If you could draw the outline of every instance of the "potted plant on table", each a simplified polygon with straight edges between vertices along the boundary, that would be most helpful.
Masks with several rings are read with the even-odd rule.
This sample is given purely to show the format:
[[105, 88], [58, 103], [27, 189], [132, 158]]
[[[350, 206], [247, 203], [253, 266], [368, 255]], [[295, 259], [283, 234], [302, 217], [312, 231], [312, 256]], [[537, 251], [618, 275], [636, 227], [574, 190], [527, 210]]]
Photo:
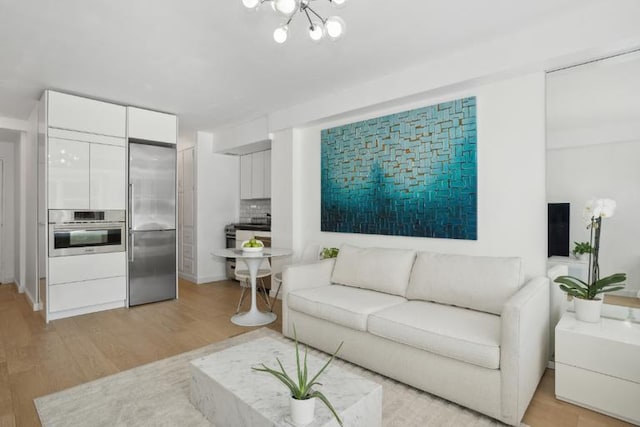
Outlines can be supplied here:
[[602, 219], [612, 217], [616, 207], [616, 202], [610, 199], [588, 200], [583, 215], [590, 231], [590, 238], [589, 245], [592, 249], [589, 253], [589, 267], [587, 283], [573, 276], [561, 276], [555, 279], [561, 289], [573, 297], [576, 316], [578, 320], [590, 322], [598, 322], [600, 318], [602, 302], [604, 293], [624, 289], [626, 278], [626, 273], [616, 273], [600, 279], [600, 269], [599, 265], [600, 245], [602, 226]]
[[343, 341], [338, 347], [331, 357], [317, 373], [310, 379], [308, 378], [307, 359], [307, 348], [305, 345], [304, 360], [301, 364], [299, 346], [296, 332], [294, 326], [294, 333], [297, 374], [296, 379], [291, 378], [285, 370], [279, 358], [276, 358], [280, 370], [272, 369], [263, 364], [259, 367], [251, 368], [256, 371], [269, 373], [283, 383], [290, 391], [290, 397], [291, 419], [293, 423], [299, 426], [303, 426], [310, 423], [313, 419], [315, 406], [315, 398], [320, 399], [334, 415], [338, 423], [342, 426], [342, 421], [330, 402], [322, 392], [313, 389], [313, 387], [322, 385], [317, 380], [333, 360], [343, 345]]
[[593, 249], [589, 242], [574, 242], [574, 248], [572, 252], [575, 257], [583, 261], [588, 260], [588, 256], [592, 253]]

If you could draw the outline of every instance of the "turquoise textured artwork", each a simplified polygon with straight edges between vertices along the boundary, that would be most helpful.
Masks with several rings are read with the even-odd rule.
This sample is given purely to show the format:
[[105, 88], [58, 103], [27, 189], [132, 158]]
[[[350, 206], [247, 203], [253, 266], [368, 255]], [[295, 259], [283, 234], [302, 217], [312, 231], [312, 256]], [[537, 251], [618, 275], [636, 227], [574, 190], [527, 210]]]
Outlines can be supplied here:
[[322, 130], [321, 135], [321, 230], [329, 232], [358, 233], [477, 240], [477, 156], [476, 97], [470, 97], [436, 105]]

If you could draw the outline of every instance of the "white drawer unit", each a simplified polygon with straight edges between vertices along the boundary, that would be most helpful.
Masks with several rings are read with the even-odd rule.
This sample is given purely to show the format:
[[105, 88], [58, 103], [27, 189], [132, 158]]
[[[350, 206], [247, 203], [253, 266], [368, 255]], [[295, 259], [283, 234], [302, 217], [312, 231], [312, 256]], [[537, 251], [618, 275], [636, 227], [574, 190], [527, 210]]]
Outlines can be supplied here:
[[104, 278], [122, 276], [126, 276], [126, 267], [127, 261], [125, 252], [115, 252], [113, 253], [82, 255], [55, 257], [49, 259], [49, 275], [48, 279], [50, 285], [72, 282], [76, 282]]
[[123, 106], [48, 90], [48, 100], [47, 125], [51, 127], [125, 138], [126, 134], [126, 108]]
[[175, 144], [177, 143], [177, 118], [175, 115], [164, 113], [133, 107], [127, 107], [128, 123], [128, 136], [129, 138], [160, 142]]
[[575, 320], [574, 313], [565, 313], [556, 328], [556, 375], [556, 397], [560, 399], [604, 413], [640, 425], [640, 324], [636, 322], [604, 318], [598, 323], [588, 323]]
[[122, 303], [122, 307], [126, 298], [126, 277], [115, 277], [54, 285], [49, 287], [49, 310], [54, 313], [64, 311], [75, 310], [95, 306], [99, 306], [110, 303]]

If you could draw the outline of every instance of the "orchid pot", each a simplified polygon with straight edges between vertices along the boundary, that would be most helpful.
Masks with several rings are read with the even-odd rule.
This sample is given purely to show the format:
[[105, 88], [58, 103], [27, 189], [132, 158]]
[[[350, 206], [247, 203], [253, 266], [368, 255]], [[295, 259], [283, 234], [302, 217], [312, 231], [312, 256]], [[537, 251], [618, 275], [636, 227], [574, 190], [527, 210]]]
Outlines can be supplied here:
[[604, 298], [592, 299], [585, 299], [574, 297], [573, 300], [574, 302], [575, 316], [577, 320], [592, 323], [596, 323], [600, 321], [603, 299]]

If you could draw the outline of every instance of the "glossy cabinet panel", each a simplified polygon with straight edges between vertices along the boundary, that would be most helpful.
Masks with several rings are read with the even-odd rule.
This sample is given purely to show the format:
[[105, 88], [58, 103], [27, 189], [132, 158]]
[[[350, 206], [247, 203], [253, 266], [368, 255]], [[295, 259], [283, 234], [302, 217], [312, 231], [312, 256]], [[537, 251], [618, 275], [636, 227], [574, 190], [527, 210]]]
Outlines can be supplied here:
[[90, 187], [90, 159], [89, 155], [90, 149], [90, 144], [85, 142], [65, 140], [54, 138], [49, 138], [48, 155], [48, 209], [90, 209], [89, 197]]
[[175, 115], [163, 113], [132, 107], [127, 107], [128, 119], [128, 134], [129, 138], [168, 143], [173, 144], [177, 144], [177, 118]]
[[52, 285], [58, 284], [119, 276], [125, 276], [127, 261], [125, 252], [115, 252], [113, 253], [97, 254], [55, 257], [49, 258], [49, 284]]
[[94, 306], [119, 301], [124, 301], [126, 298], [126, 276], [109, 278], [53, 285], [49, 286], [49, 307], [51, 312], [56, 312]]
[[91, 144], [90, 149], [90, 205], [91, 209], [105, 210], [110, 209], [119, 209], [124, 210], [126, 207], [126, 151], [124, 147], [99, 144]]
[[77, 96], [51, 91], [48, 91], [48, 114], [47, 118], [49, 127], [65, 129], [104, 135], [115, 136], [124, 138], [126, 134], [126, 108], [122, 106]]
[[257, 152], [241, 156], [240, 167], [240, 197], [242, 200], [255, 199], [263, 199], [271, 197], [271, 149], [265, 151]]

